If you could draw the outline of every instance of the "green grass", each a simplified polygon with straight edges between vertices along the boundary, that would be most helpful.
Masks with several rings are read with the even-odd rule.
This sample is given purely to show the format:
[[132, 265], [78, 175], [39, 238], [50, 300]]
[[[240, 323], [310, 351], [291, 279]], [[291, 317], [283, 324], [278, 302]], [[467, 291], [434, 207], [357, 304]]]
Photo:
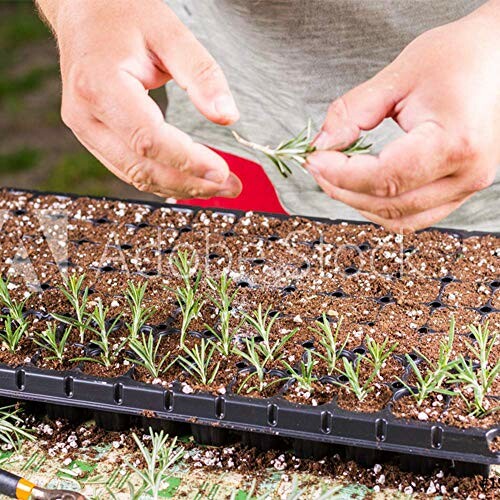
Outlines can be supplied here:
[[0, 174], [11, 173], [16, 173], [22, 171], [26, 171], [36, 167], [42, 155], [39, 150], [28, 147], [22, 147], [14, 151], [6, 153], [0, 153]]
[[41, 20], [38, 16], [32, 1], [26, 2], [12, 2], [0, 4], [0, 52], [11, 51], [37, 41], [50, 38], [51, 34], [47, 26]]
[[70, 192], [80, 194], [88, 194], [96, 196], [102, 196], [110, 192], [106, 187], [105, 182], [114, 176], [96, 159], [89, 153], [83, 152], [79, 152], [66, 155], [56, 164], [40, 187], [43, 190], [61, 192]]
[[34, 90], [38, 89], [47, 78], [58, 74], [58, 66], [55, 64], [45, 67], [35, 67], [18, 76], [3, 76], [0, 80], [0, 99], [3, 99], [9, 96], [17, 96], [22, 95]]

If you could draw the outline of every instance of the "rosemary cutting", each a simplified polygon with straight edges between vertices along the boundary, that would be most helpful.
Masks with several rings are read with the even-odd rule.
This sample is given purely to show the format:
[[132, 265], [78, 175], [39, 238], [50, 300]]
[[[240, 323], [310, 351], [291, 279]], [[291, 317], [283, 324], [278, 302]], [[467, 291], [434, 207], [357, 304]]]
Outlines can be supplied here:
[[[308, 155], [316, 151], [316, 147], [312, 145], [312, 123], [309, 119], [307, 126], [296, 136], [288, 140], [281, 142], [278, 146], [274, 148], [257, 144], [243, 138], [237, 132], [231, 131], [238, 143], [250, 149], [263, 153], [275, 166], [283, 177], [286, 178], [293, 173], [292, 167], [297, 166], [303, 168], [306, 162]], [[361, 137], [348, 147], [342, 150], [343, 153], [349, 156], [368, 153], [372, 145], [365, 142], [366, 137]]]

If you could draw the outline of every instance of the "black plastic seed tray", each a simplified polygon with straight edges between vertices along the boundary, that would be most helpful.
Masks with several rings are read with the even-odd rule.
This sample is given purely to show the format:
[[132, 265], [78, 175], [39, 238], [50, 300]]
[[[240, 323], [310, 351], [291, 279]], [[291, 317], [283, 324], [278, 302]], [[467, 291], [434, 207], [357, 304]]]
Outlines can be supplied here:
[[[457, 475], [488, 474], [490, 464], [500, 464], [500, 453], [491, 452], [490, 443], [500, 436], [500, 424], [489, 429], [470, 428], [462, 429], [435, 422], [397, 419], [388, 408], [376, 413], [351, 412], [342, 409], [333, 402], [317, 406], [294, 404], [279, 396], [266, 399], [245, 397], [228, 392], [223, 395], [204, 393], [185, 394], [177, 383], [170, 388], [137, 382], [129, 375], [116, 378], [98, 378], [86, 375], [79, 371], [50, 371], [27, 365], [14, 368], [0, 364], [0, 397], [7, 401], [26, 401], [33, 410], [78, 421], [93, 418], [105, 428], [119, 430], [138, 424], [152, 425], [164, 428], [171, 434], [191, 432], [200, 444], [223, 445], [239, 440], [249, 445], [265, 449], [291, 447], [297, 456], [319, 458], [323, 456], [336, 454], [368, 466], [396, 457], [402, 468], [423, 473], [432, 470], [436, 465], [453, 462]], [[164, 206], [196, 212], [193, 207], [148, 203], [152, 207]], [[443, 229], [464, 238], [484, 234]], [[313, 219], [330, 224], [336, 224], [344, 221], [321, 219]], [[217, 212], [231, 213], [239, 217], [241, 212], [212, 209]], [[394, 397], [399, 396], [398, 388], [394, 388]]]

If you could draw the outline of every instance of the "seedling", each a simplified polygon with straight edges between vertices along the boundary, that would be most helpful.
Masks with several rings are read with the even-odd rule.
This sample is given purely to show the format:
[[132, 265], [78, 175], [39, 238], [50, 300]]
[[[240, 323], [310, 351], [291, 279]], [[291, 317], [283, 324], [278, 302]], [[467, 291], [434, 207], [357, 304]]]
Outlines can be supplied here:
[[299, 370], [292, 367], [287, 361], [283, 360], [282, 363], [286, 368], [292, 375], [292, 377], [296, 382], [299, 389], [312, 393], [314, 390], [314, 384], [319, 380], [313, 373], [318, 361], [313, 359], [310, 352], [306, 352], [306, 361], [301, 360], [299, 366]]
[[7, 406], [0, 408], [0, 442], [10, 448], [17, 450], [19, 450], [24, 440], [35, 441], [35, 437], [24, 427], [24, 420], [19, 415], [21, 408], [14, 406]]
[[[263, 153], [275, 166], [283, 177], [287, 177], [293, 173], [292, 166], [303, 168], [309, 154], [315, 152], [316, 148], [311, 143], [313, 139], [312, 132], [312, 123], [310, 119], [307, 125], [299, 134], [292, 138], [279, 144], [277, 147], [263, 146], [247, 140], [243, 138], [234, 131], [232, 132], [238, 143], [250, 149]], [[365, 138], [360, 138], [351, 145], [341, 151], [346, 155], [351, 156], [357, 154], [364, 154], [370, 152], [371, 144], [365, 144]]]
[[142, 329], [150, 317], [154, 314], [155, 310], [154, 307], [144, 307], [144, 298], [147, 287], [147, 281], [140, 285], [136, 285], [133, 281], [129, 280], [125, 296], [130, 308], [131, 312], [132, 321], [126, 325], [131, 339], [137, 339]]
[[212, 384], [220, 368], [220, 362], [217, 362], [214, 366], [213, 358], [216, 347], [212, 342], [202, 339], [200, 343], [191, 348], [186, 345], [182, 346], [185, 356], [179, 356], [178, 359], [179, 364], [192, 376], [199, 382], [204, 385], [208, 385]]
[[110, 333], [114, 331], [116, 326], [120, 321], [122, 315], [118, 315], [109, 324], [107, 318], [109, 311], [109, 307], [104, 307], [101, 299], [98, 297], [96, 307], [90, 316], [89, 329], [96, 334], [97, 338], [92, 339], [92, 343], [99, 347], [100, 353], [98, 357], [86, 357], [74, 359], [80, 361], [86, 361], [98, 363], [109, 369], [116, 361], [119, 354], [127, 342], [128, 338], [124, 339], [121, 343], [116, 344], [110, 343]]
[[[389, 349], [387, 348], [388, 338], [381, 344], [368, 337], [366, 342], [369, 356], [363, 356], [357, 353], [357, 358], [354, 363], [345, 357], [342, 358], [344, 370], [338, 370], [346, 379], [348, 388], [356, 397], [362, 403], [375, 388], [373, 382], [378, 375], [384, 363], [396, 348], [397, 344], [392, 345]], [[368, 364], [372, 365], [372, 369], [367, 377], [363, 381], [361, 375], [361, 370], [362, 366]], [[343, 382], [337, 380], [332, 383], [343, 387]]]
[[376, 341], [369, 336], [367, 336], [366, 340], [366, 344], [368, 352], [370, 356], [366, 358], [369, 363], [373, 365], [373, 369], [371, 382], [379, 375], [380, 371], [383, 366], [385, 362], [392, 354], [397, 347], [398, 343], [394, 343], [388, 348], [389, 338], [387, 336], [382, 344], [377, 343]]
[[439, 394], [451, 396], [457, 395], [455, 392], [444, 387], [445, 383], [450, 383], [452, 379], [451, 375], [457, 363], [450, 360], [454, 341], [455, 322], [453, 318], [450, 323], [448, 338], [440, 342], [439, 350], [439, 354], [437, 362], [432, 361], [422, 353], [416, 350], [416, 354], [422, 358], [425, 363], [426, 369], [422, 371], [419, 366], [411, 356], [407, 354], [406, 359], [416, 378], [415, 388], [410, 387], [407, 382], [399, 378], [398, 380], [404, 385], [416, 401], [418, 408], [432, 394]]
[[317, 328], [310, 327], [310, 330], [317, 334], [319, 337], [319, 343], [324, 352], [317, 350], [312, 353], [321, 359], [326, 362], [327, 374], [331, 376], [333, 375], [337, 368], [337, 362], [341, 353], [345, 348], [349, 340], [349, 333], [346, 337], [343, 343], [339, 346], [338, 341], [339, 334], [343, 318], [340, 318], [334, 333], [332, 330], [331, 325], [327, 317], [324, 313], [321, 321], [316, 321]]
[[17, 351], [19, 347], [20, 342], [27, 332], [28, 326], [27, 322], [23, 321], [20, 325], [9, 313], [8, 315], [2, 316], [3, 322], [3, 330], [0, 330], [0, 337], [3, 342], [7, 347], [9, 351], [13, 353]]
[[0, 276], [0, 302], [8, 309], [8, 313], [13, 320], [20, 326], [25, 324], [27, 329], [27, 321], [24, 315], [24, 306], [26, 301], [17, 301], [11, 297], [9, 289], [9, 280], [4, 281]]
[[54, 354], [46, 359], [51, 360], [56, 359], [62, 364], [64, 360], [64, 354], [69, 336], [72, 330], [72, 326], [70, 325], [66, 326], [61, 336], [58, 330], [58, 325], [54, 322], [52, 322], [47, 325], [46, 329], [39, 333], [37, 332], [35, 335], [34, 341], [36, 344]]
[[214, 328], [208, 325], [206, 327], [218, 340], [217, 348], [222, 355], [228, 357], [231, 352], [234, 335], [238, 330], [241, 324], [232, 329], [230, 325], [231, 313], [231, 306], [237, 293], [237, 289], [231, 293], [229, 291], [232, 281], [226, 273], [222, 273], [219, 282], [212, 278], [207, 278], [207, 284], [213, 293], [208, 295], [209, 300], [214, 304], [218, 312], [219, 324], [218, 328]]
[[89, 294], [89, 287], [82, 288], [85, 278], [85, 273], [79, 277], [73, 274], [66, 279], [62, 287], [59, 288], [71, 305], [74, 311], [76, 318], [70, 318], [53, 313], [52, 316], [56, 319], [66, 324], [78, 327], [79, 333], [80, 343], [83, 344], [85, 340], [85, 334], [88, 324], [85, 320]]
[[181, 347], [185, 345], [185, 341], [189, 326], [193, 320], [199, 314], [205, 302], [199, 297], [198, 290], [202, 274], [200, 270], [196, 272], [194, 281], [191, 278], [191, 271], [195, 265], [196, 254], [194, 251], [189, 258], [187, 251], [180, 251], [177, 256], [172, 258], [173, 263], [180, 273], [184, 286], [173, 290], [182, 313], [181, 334], [180, 343]]
[[[495, 411], [500, 410], [500, 406], [491, 407], [488, 398], [496, 378], [500, 373], [500, 360], [495, 361], [491, 355], [493, 348], [497, 341], [498, 337], [498, 332], [496, 331], [490, 334], [487, 322], [485, 325], [477, 327], [471, 326], [469, 327], [478, 347], [467, 342], [468, 349], [473, 354], [473, 359], [465, 359], [464, 355], [459, 355], [458, 362], [455, 367], [456, 375], [450, 382], [462, 384], [466, 387], [460, 391], [460, 395], [467, 405], [470, 415], [477, 417], [483, 417]], [[472, 401], [463, 392], [472, 391], [473, 397]], [[479, 361], [479, 366], [474, 366], [474, 361]]]
[[134, 338], [130, 338], [129, 343], [130, 348], [139, 359], [128, 359], [129, 361], [146, 369], [154, 379], [158, 379], [162, 374], [168, 370], [172, 363], [168, 364], [170, 352], [158, 360], [158, 353], [161, 341], [161, 337], [155, 342], [153, 335], [142, 333], [140, 337]]
[[277, 319], [277, 315], [270, 317], [271, 307], [268, 308], [264, 314], [262, 311], [262, 304], [259, 304], [257, 310], [253, 312], [253, 315], [244, 314], [243, 317], [246, 322], [254, 328], [260, 338], [257, 344], [257, 348], [262, 354], [265, 359], [273, 360], [277, 359], [279, 354], [285, 345], [295, 334], [299, 330], [296, 328], [273, 343], [271, 340], [271, 331], [274, 324]]
[[238, 394], [252, 377], [257, 377], [258, 381], [258, 386], [249, 388], [246, 392], [251, 392], [256, 389], [261, 393], [267, 386], [265, 381], [266, 369], [266, 365], [270, 360], [270, 356], [265, 356], [262, 360], [262, 352], [254, 338], [244, 338], [243, 343], [245, 344], [246, 350], [242, 350], [235, 346], [233, 349], [233, 353], [247, 361], [253, 369], [243, 381], [238, 390]]
[[[155, 500], [159, 499], [163, 481], [166, 479], [169, 469], [184, 456], [185, 452], [183, 447], [177, 445], [177, 436], [168, 445], [169, 436], [163, 430], [158, 433], [149, 428], [149, 433], [151, 437], [151, 451], [135, 433], [131, 434], [138, 447], [142, 455], [146, 465], [146, 469], [141, 469], [132, 464], [128, 463], [128, 467], [134, 471], [142, 481], [141, 493], [146, 493]], [[140, 493], [136, 495], [139, 497]]]

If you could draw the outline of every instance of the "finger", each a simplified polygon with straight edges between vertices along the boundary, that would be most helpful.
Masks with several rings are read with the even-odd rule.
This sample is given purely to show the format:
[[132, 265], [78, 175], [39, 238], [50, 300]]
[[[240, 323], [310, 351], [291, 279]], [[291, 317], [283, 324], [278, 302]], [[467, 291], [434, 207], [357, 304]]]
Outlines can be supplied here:
[[[81, 142], [111, 171], [121, 179], [142, 191], [160, 193], [165, 197], [188, 198], [207, 198], [215, 196], [236, 197], [241, 191], [241, 181], [233, 174], [229, 175], [224, 182], [218, 183], [195, 177], [185, 173], [180, 173], [177, 169], [160, 164], [154, 161], [137, 155], [128, 148], [117, 135], [103, 124], [89, 117], [86, 121], [85, 129], [91, 132], [87, 137], [78, 137]], [[204, 146], [193, 144], [193, 147], [205, 148]]]
[[322, 189], [332, 198], [342, 202], [360, 211], [366, 211], [387, 220], [399, 219], [405, 216], [417, 214], [450, 202], [459, 201], [473, 192], [469, 185], [464, 178], [449, 176], [394, 198], [386, 198], [345, 190], [331, 184], [321, 176], [317, 176], [316, 180]]
[[210, 54], [189, 30], [170, 12], [169, 17], [169, 29], [165, 29], [163, 25], [152, 31], [150, 41], [152, 50], [179, 86], [185, 90], [193, 103], [202, 114], [215, 123], [226, 125], [233, 123], [239, 118], [239, 113], [225, 76], [221, 68]]
[[427, 228], [442, 220], [464, 203], [470, 196], [464, 197], [464, 199], [439, 206], [418, 214], [410, 215], [397, 219], [388, 220], [371, 213], [363, 211], [360, 212], [364, 217], [380, 225], [389, 231], [401, 234], [406, 234], [414, 232], [418, 230]]
[[319, 151], [308, 156], [307, 163], [309, 171], [314, 175], [320, 175], [332, 185], [347, 190], [382, 197], [395, 197], [444, 177], [452, 174], [461, 166], [454, 157], [451, 141], [443, 129], [436, 122], [424, 122], [417, 126], [409, 133], [387, 145], [378, 157], [367, 155], [347, 156], [337, 151]]
[[[105, 123], [137, 156], [153, 160], [158, 163], [213, 182], [220, 183], [227, 179], [229, 172], [227, 165], [221, 157], [207, 148], [193, 142], [188, 135], [165, 122], [164, 117], [160, 109], [148, 95], [141, 82], [127, 72], [120, 69], [107, 78], [103, 78], [82, 90], [73, 98], [66, 96], [65, 108], [70, 110], [65, 120], [72, 129], [72, 122], [80, 122], [80, 115], [73, 110], [86, 107], [101, 122]], [[80, 130], [79, 135], [84, 137], [89, 135], [87, 130]]]
[[396, 104], [404, 97], [407, 90], [402, 80], [393, 69], [389, 66], [369, 80], [349, 91], [330, 105], [325, 122], [314, 144], [318, 149], [343, 149], [353, 143], [359, 136], [361, 130], [368, 130], [374, 128], [385, 118], [392, 115]]

